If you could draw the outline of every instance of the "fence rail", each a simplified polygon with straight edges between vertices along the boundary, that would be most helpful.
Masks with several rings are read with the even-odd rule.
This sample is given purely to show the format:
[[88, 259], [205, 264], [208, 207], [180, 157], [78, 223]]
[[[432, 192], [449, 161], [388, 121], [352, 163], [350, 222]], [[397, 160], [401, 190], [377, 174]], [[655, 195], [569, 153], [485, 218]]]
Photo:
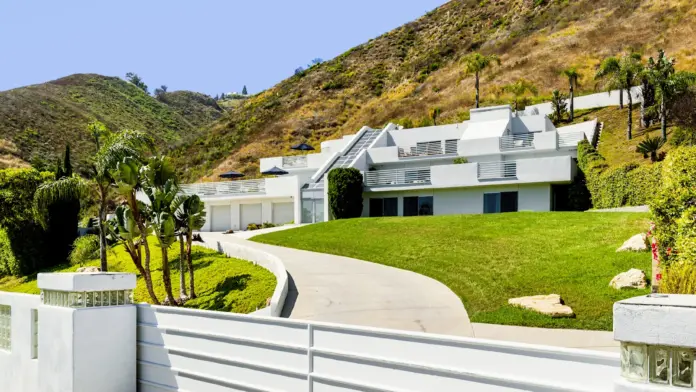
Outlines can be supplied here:
[[522, 134], [520, 135], [514, 135], [504, 136], [499, 138], [500, 149], [503, 150], [526, 149], [531, 149], [535, 148], [534, 143], [534, 134]]
[[478, 179], [496, 179], [513, 178], [517, 177], [517, 161], [499, 161], [497, 162], [488, 162], [478, 163]]
[[230, 195], [241, 194], [265, 194], [265, 179], [257, 179], [255, 180], [247, 180], [237, 181], [185, 184], [180, 186], [182, 192], [189, 194], [196, 194], [200, 196]]
[[583, 132], [570, 132], [566, 133], [558, 133], [558, 147], [577, 147], [578, 143], [586, 138], [585, 133]]
[[431, 184], [431, 171], [430, 167], [421, 167], [419, 168], [393, 169], [387, 170], [381, 170], [369, 171], [365, 173], [365, 185], [370, 186], [406, 185], [407, 184]]
[[416, 145], [402, 146], [398, 146], [398, 154], [400, 158], [404, 158], [424, 156], [429, 156], [449, 154], [457, 154], [458, 143], [458, 139], [450, 139], [452, 140], [438, 141], [433, 141], [417, 143]]
[[282, 166], [285, 168], [303, 168], [308, 166], [307, 156], [283, 156], [282, 159]]

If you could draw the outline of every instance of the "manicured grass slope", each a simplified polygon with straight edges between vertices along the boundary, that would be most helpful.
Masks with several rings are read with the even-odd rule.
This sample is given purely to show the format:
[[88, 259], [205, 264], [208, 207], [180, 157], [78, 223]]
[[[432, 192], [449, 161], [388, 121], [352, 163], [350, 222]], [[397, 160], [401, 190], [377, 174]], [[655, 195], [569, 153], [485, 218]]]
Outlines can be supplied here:
[[[194, 261], [197, 299], [186, 302], [185, 307], [240, 313], [249, 313], [265, 306], [266, 300], [272, 296], [276, 283], [276, 278], [270, 271], [244, 260], [232, 259], [206, 248], [195, 246], [192, 254]], [[134, 265], [122, 246], [118, 246], [108, 255], [110, 271], [137, 273]], [[0, 290], [38, 294], [37, 280], [33, 277], [28, 279], [8, 278], [0, 279]], [[159, 248], [151, 246], [152, 255], [151, 268], [157, 296], [162, 301], [165, 296], [164, 288], [162, 284], [161, 259]], [[179, 291], [179, 283], [178, 242], [172, 246], [169, 252], [170, 265], [172, 270], [172, 282], [174, 295], [178, 297]], [[139, 276], [134, 296], [137, 302], [150, 302], [144, 282]], [[75, 266], [58, 268], [56, 272], [74, 272]], [[98, 266], [98, 259], [88, 264]]]
[[[612, 304], [618, 300], [647, 293], [649, 290], [617, 291], [607, 286], [612, 277], [633, 267], [648, 271], [650, 260], [649, 253], [615, 253], [616, 249], [629, 237], [646, 229], [648, 215], [621, 213], [555, 213], [516, 213], [492, 215], [461, 215], [429, 217], [369, 218], [335, 221], [257, 236], [253, 240], [265, 243], [352, 257], [413, 271], [433, 278], [445, 284], [461, 298], [473, 322], [541, 327], [612, 330]], [[507, 305], [508, 298], [558, 292], [577, 314], [576, 319], [553, 319]]]

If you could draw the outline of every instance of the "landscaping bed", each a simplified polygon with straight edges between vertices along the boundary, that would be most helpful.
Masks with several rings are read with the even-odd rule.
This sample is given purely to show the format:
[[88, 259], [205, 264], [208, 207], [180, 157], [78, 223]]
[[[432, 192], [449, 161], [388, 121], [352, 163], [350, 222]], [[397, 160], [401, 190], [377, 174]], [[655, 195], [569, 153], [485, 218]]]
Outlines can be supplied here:
[[[648, 224], [648, 213], [598, 213], [564, 212], [541, 213], [523, 212], [490, 215], [456, 215], [424, 217], [363, 218], [326, 222], [254, 237], [253, 241], [361, 259], [416, 272], [433, 278], [445, 284], [462, 299], [472, 322], [539, 327], [612, 330], [612, 305], [619, 300], [648, 293], [650, 289], [617, 291], [608, 286], [614, 276], [631, 268], [641, 269], [649, 273], [650, 253], [616, 252], [623, 242], [635, 234], [646, 231]], [[551, 293], [559, 294], [576, 314], [575, 318], [557, 319], [507, 305], [508, 298]]]
[[[269, 271], [248, 261], [230, 258], [218, 252], [194, 245], [192, 255], [195, 271], [195, 281], [197, 298], [186, 302], [185, 307], [200, 309], [240, 313], [249, 313], [266, 306], [267, 299], [272, 297], [276, 284], [276, 277]], [[35, 276], [27, 278], [4, 277], [0, 279], [0, 291], [9, 291], [35, 294], [39, 293]], [[131, 259], [122, 246], [115, 246], [108, 254], [110, 272], [124, 272], [137, 273]], [[155, 292], [161, 301], [166, 297], [162, 282], [161, 259], [159, 248], [153, 245], [156, 241], [149, 239], [152, 256], [151, 263], [152, 278], [155, 285]], [[176, 297], [179, 293], [179, 245], [177, 241], [169, 250], [169, 255], [173, 292]], [[150, 302], [143, 279], [138, 276], [137, 287], [134, 292], [135, 302]], [[78, 266], [62, 266], [52, 272], [74, 272]], [[86, 265], [99, 266], [98, 259]], [[188, 273], [186, 279], [188, 286]]]

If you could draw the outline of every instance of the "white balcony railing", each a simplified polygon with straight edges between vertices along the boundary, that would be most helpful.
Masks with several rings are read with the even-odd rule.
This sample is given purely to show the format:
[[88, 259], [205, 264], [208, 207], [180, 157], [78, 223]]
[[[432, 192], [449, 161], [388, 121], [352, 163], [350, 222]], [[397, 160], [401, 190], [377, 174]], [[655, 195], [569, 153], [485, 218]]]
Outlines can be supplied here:
[[586, 138], [585, 132], [569, 132], [567, 133], [558, 133], [558, 147], [577, 147], [578, 143]]
[[529, 134], [512, 135], [500, 137], [499, 140], [500, 149], [503, 150], [528, 149], [534, 149], [534, 133], [527, 133]]
[[195, 184], [184, 184], [180, 186], [181, 191], [187, 194], [196, 194], [200, 196], [234, 195], [249, 194], [265, 194], [265, 179], [257, 179], [255, 180], [229, 181], [225, 182], [193, 183]]
[[418, 168], [396, 169], [369, 171], [365, 173], [365, 185], [369, 187], [377, 186], [400, 185], [416, 185], [431, 184], [431, 171], [430, 167], [422, 167]]
[[477, 174], [479, 179], [498, 179], [513, 178], [517, 177], [517, 161], [499, 161], [497, 162], [486, 162], [478, 163], [478, 169]]
[[398, 146], [398, 154], [400, 158], [441, 155], [448, 154], [457, 154], [457, 147], [458, 139], [452, 139], [453, 140], [437, 141], [431, 141], [418, 143], [414, 146]]
[[282, 166], [285, 168], [304, 168], [308, 166], [307, 156], [283, 156], [282, 159]]

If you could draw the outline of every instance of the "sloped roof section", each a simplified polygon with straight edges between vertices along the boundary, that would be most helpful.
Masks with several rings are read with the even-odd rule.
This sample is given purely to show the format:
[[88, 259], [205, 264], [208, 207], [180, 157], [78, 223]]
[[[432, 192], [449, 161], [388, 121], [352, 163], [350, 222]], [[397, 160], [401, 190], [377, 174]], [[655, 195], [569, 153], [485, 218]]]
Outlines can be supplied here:
[[502, 119], [500, 120], [496, 120], [477, 122], [470, 122], [461, 139], [466, 140], [497, 137], [502, 137], [509, 126], [510, 120], [508, 119]]

